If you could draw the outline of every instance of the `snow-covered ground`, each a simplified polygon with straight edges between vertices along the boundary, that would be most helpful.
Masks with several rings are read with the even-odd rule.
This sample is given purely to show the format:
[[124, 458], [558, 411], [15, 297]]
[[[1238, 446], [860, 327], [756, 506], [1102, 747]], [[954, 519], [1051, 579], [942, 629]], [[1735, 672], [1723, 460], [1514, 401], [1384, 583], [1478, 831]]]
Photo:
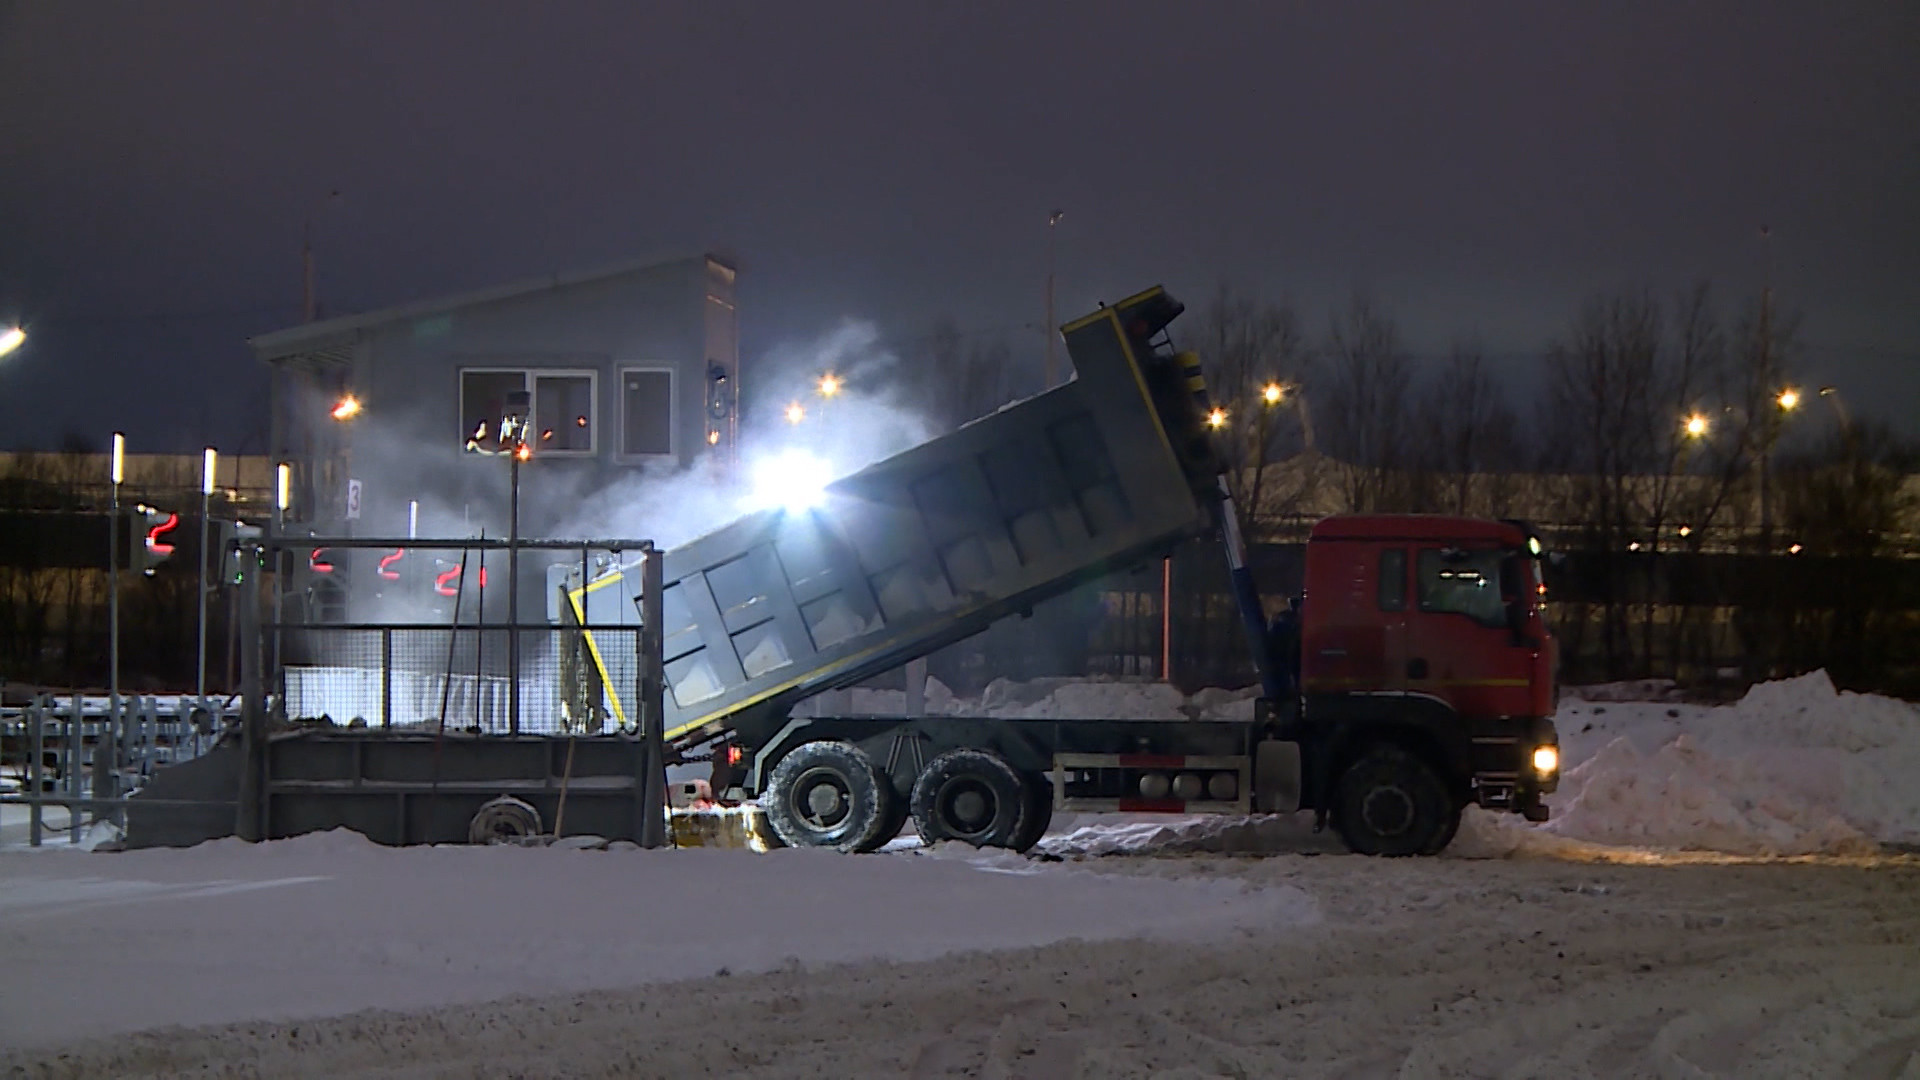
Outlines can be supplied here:
[[[1568, 696], [1557, 717], [1567, 771], [1546, 826], [1475, 813], [1446, 859], [1372, 860], [1348, 856], [1304, 819], [1060, 818], [1036, 858], [902, 842], [872, 858], [796, 852], [378, 848], [348, 833], [116, 855], [0, 850], [0, 1075], [501, 1076], [655, 1075], [1152, 1076], [1920, 1076], [1920, 859], [1899, 852], [1920, 841], [1920, 716], [1910, 704], [1838, 692], [1818, 674], [1761, 686], [1728, 707], [1632, 700], [1617, 686]], [[998, 684], [976, 702], [931, 690], [935, 710], [1030, 715], [1227, 716], [1249, 707], [1245, 693], [1182, 698], [1153, 684]], [[854, 704], [897, 709], [883, 694]]]

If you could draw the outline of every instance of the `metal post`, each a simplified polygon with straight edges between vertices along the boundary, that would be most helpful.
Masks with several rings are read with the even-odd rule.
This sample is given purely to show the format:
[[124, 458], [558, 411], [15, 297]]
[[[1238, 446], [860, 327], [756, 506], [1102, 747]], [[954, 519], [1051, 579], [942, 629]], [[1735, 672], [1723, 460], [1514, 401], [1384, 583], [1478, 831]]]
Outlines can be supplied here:
[[240, 612], [238, 636], [241, 652], [242, 764], [239, 796], [236, 811], [236, 833], [242, 840], [255, 841], [263, 838], [266, 725], [259, 617], [258, 594], [262, 568], [259, 561], [260, 549], [250, 541], [241, 545], [239, 598]]
[[81, 826], [78, 800], [83, 796], [81, 780], [83, 753], [83, 733], [84, 699], [83, 694], [75, 693], [70, 699], [65, 762], [68, 795], [73, 801], [68, 804], [70, 843], [76, 846], [81, 842]]
[[650, 543], [643, 548], [642, 597], [642, 625], [639, 636], [641, 655], [641, 689], [639, 705], [643, 724], [643, 777], [640, 804], [639, 843], [645, 848], [660, 848], [667, 844], [666, 825], [667, 802], [664, 769], [664, 688], [661, 633], [663, 622], [663, 554]]
[[507, 579], [508, 594], [509, 726], [510, 734], [517, 735], [520, 729], [520, 630], [518, 620], [517, 556], [519, 536], [518, 530], [521, 448], [516, 446], [510, 456], [510, 507]]
[[27, 715], [30, 722], [29, 745], [30, 759], [28, 772], [31, 788], [29, 810], [29, 838], [31, 847], [41, 847], [43, 821], [45, 730], [50, 699], [45, 695], [36, 695]]
[[[124, 525], [121, 514], [120, 499], [121, 474], [116, 463], [111, 490], [109, 542], [109, 709], [116, 708], [119, 698], [120, 654], [120, 599], [119, 576], [119, 546]], [[117, 462], [121, 455], [116, 449], [115, 457]]]

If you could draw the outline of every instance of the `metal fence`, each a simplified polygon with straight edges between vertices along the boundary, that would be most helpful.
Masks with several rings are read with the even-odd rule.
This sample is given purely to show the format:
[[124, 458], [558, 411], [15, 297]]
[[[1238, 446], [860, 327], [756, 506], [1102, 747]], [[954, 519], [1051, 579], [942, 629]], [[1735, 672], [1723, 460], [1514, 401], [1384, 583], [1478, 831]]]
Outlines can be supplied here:
[[577, 571], [577, 577], [596, 579], [638, 562], [649, 547], [642, 541], [530, 541], [284, 537], [273, 542], [279, 572], [264, 637], [270, 644], [267, 686], [275, 693], [278, 718], [351, 727], [448, 730], [480, 734], [590, 734], [634, 726], [643, 643], [635, 622], [602, 627], [558, 618], [564, 599], [548, 595], [554, 566]]
[[[0, 710], [0, 819], [0, 847], [24, 838], [30, 846], [40, 846], [49, 835], [65, 832], [69, 843], [80, 844], [96, 823], [125, 829], [126, 798], [144, 787], [158, 768], [193, 759], [208, 751], [239, 721], [239, 703], [231, 698], [53, 695], [41, 694], [25, 706]], [[59, 821], [49, 821], [48, 808], [57, 808]]]

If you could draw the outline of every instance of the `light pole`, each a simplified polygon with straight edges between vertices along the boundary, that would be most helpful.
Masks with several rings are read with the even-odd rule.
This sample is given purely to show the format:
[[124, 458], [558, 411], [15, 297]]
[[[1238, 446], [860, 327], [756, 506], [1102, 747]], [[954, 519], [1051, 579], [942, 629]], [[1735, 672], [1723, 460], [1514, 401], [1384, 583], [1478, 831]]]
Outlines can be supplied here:
[[208, 569], [210, 525], [209, 521], [211, 498], [214, 490], [217, 467], [217, 451], [211, 447], [204, 449], [198, 575], [198, 619], [196, 681], [196, 697], [204, 700], [206, 692], [206, 678]]
[[119, 568], [122, 525], [120, 509], [120, 492], [124, 477], [125, 435], [116, 431], [112, 436], [110, 471], [111, 493], [110, 502], [109, 555], [109, 624], [110, 645], [109, 697], [110, 707], [117, 709], [120, 671], [119, 650], [120, 635]]
[[1064, 216], [1064, 211], [1057, 209], [1049, 214], [1047, 225], [1047, 269], [1045, 287], [1045, 322], [1043, 328], [1046, 343], [1043, 374], [1043, 390], [1052, 388], [1056, 381], [1055, 338], [1057, 334], [1054, 312], [1055, 268], [1055, 234], [1057, 225]]
[[520, 465], [531, 457], [531, 449], [526, 439], [530, 415], [530, 396], [525, 390], [508, 393], [506, 409], [501, 424], [502, 441], [507, 446], [510, 460], [510, 487], [508, 591], [509, 665], [511, 676], [508, 686], [510, 734], [519, 734], [520, 710], [520, 628], [518, 622], [518, 589], [517, 585], [519, 504], [520, 498]]

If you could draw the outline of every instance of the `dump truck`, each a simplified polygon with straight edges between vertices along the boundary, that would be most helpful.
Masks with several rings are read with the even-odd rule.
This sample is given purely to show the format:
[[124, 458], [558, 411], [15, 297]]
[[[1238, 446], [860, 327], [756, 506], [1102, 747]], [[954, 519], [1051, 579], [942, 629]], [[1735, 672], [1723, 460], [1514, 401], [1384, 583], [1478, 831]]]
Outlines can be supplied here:
[[[1184, 307], [1158, 286], [1061, 327], [1074, 379], [829, 484], [813, 498], [755, 512], [665, 554], [658, 600], [663, 741], [669, 755], [712, 754], [715, 790], [756, 800], [783, 844], [868, 852], [896, 836], [910, 817], [923, 840], [1028, 849], [1058, 812], [1313, 813], [1360, 853], [1433, 854], [1449, 844], [1468, 804], [1542, 820], [1558, 778], [1553, 643], [1543, 618], [1542, 541], [1526, 523], [1428, 516], [1340, 516], [1311, 528], [1302, 593], [1274, 619], [1256, 588], [1209, 418], [1211, 408], [1200, 357], [1175, 350], [1167, 331]], [[1236, 721], [795, 715], [799, 702], [891, 671], [1075, 587], [1210, 536], [1219, 539], [1261, 688], [1250, 719]], [[632, 723], [643, 677], [629, 651], [599, 648], [594, 627], [635, 625], [649, 606], [639, 563], [548, 568], [549, 619], [569, 627], [572, 678], [561, 706], [572, 715]]]

